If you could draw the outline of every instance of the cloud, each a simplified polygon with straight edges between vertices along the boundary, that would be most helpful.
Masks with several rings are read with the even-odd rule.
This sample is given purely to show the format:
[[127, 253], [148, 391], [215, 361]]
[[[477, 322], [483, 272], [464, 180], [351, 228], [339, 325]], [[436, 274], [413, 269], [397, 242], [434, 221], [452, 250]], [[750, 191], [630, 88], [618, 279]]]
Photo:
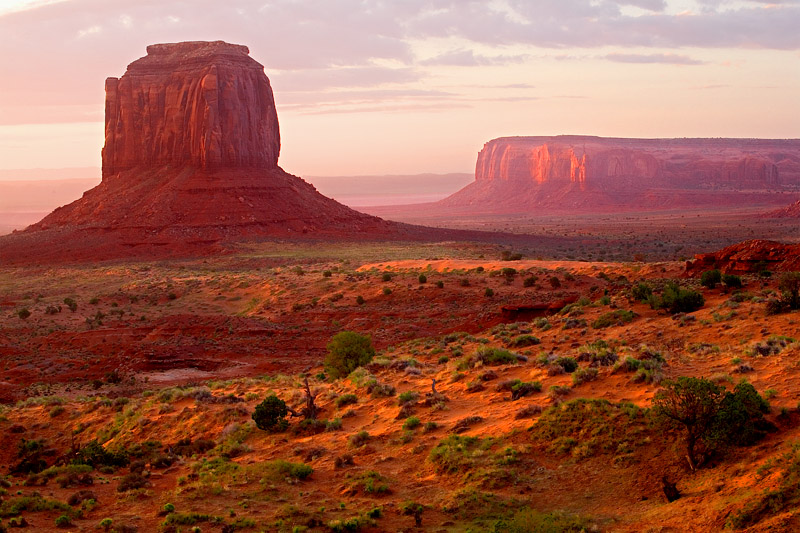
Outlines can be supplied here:
[[[652, 54], [609, 54], [607, 60], [631, 63], [699, 64], [688, 56], [666, 52], [686, 47], [800, 50], [800, 3], [791, 0], [753, 1], [701, 0], [698, 14], [677, 16], [666, 9], [670, 1], [660, 0], [418, 0], [391, 1], [379, 0], [214, 0], [67, 0], [32, 4], [32, 8], [0, 14], [0, 91], [4, 106], [74, 106], [72, 111], [58, 112], [54, 120], [76, 119], [88, 113], [82, 106], [103, 105], [103, 79], [124, 73], [124, 64], [144, 55], [147, 44], [188, 40], [222, 40], [249, 45], [253, 57], [263, 64], [275, 85], [285, 91], [324, 91], [337, 88], [400, 86], [417, 83], [435, 74], [435, 67], [457, 66], [475, 68], [530, 61], [533, 48], [548, 48], [565, 57], [576, 56], [575, 48], [634, 47], [653, 50]], [[453, 50], [432, 57], [415, 55], [417, 42], [459, 42]], [[576, 54], [590, 61], [595, 58], [584, 50]]]
[[526, 55], [508, 55], [488, 56], [476, 54], [472, 50], [457, 50], [449, 52], [427, 59], [418, 62], [418, 64], [426, 66], [463, 66], [465, 67], [503, 65], [522, 62], [529, 57]]
[[698, 65], [705, 64], [705, 62], [693, 59], [687, 56], [667, 53], [668, 54], [628, 54], [614, 53], [601, 56], [607, 60], [622, 63], [657, 64], [690, 65]]

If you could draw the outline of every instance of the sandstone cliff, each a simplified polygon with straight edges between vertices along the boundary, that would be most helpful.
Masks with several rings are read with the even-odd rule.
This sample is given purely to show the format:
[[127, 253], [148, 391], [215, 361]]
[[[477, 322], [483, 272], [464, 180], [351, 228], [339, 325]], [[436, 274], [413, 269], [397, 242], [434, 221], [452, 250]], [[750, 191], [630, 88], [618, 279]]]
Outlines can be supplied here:
[[148, 46], [146, 56], [130, 64], [122, 78], [107, 78], [106, 83], [105, 146], [102, 151], [103, 178], [138, 166], [191, 165], [203, 169], [225, 167], [277, 168], [280, 145], [278, 120], [271, 87], [262, 66], [250, 57], [247, 47], [218, 42], [189, 42]]
[[130, 64], [124, 76], [106, 81], [106, 136], [102, 156], [103, 177], [100, 184], [69, 205], [59, 208], [27, 230], [0, 238], [0, 264], [61, 261], [66, 262], [133, 257], [185, 256], [219, 251], [221, 242], [256, 237], [348, 239], [379, 238], [426, 238], [426, 230], [359, 213], [320, 194], [312, 185], [283, 171], [278, 165], [280, 134], [272, 91], [262, 66], [248, 56], [248, 48], [217, 41], [153, 45], [147, 48], [148, 55]]
[[496, 139], [486, 143], [478, 155], [474, 182], [461, 191], [442, 201], [440, 205], [447, 207], [483, 205], [494, 211], [517, 210], [539, 207], [643, 206], [647, 207], [715, 204], [722, 199], [725, 203], [736, 200], [736, 192], [747, 191], [753, 200], [752, 191], [763, 191], [770, 197], [773, 191], [800, 185], [800, 140], [718, 139], [627, 139], [580, 136], [559, 136], [555, 137], [509, 137]]

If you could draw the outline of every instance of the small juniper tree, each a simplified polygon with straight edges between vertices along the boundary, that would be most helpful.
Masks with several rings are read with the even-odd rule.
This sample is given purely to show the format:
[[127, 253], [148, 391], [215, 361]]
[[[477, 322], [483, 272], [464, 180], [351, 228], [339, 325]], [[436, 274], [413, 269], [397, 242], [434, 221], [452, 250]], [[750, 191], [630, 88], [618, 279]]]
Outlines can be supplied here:
[[343, 331], [335, 335], [327, 345], [328, 353], [324, 362], [326, 373], [334, 379], [347, 376], [354, 370], [371, 362], [375, 354], [371, 338], [351, 331]]
[[664, 382], [664, 389], [654, 399], [655, 412], [659, 415], [682, 424], [686, 432], [685, 438], [687, 458], [690, 467], [693, 471], [698, 467], [704, 455], [699, 448], [703, 445], [703, 440], [711, 431], [720, 406], [723, 390], [712, 382], [701, 378], [687, 377], [680, 377], [673, 381]]
[[284, 401], [279, 398], [274, 394], [272, 394], [259, 404], [256, 407], [252, 417], [258, 428], [265, 431], [274, 432], [285, 430], [288, 426], [288, 422], [286, 419], [289, 409]]

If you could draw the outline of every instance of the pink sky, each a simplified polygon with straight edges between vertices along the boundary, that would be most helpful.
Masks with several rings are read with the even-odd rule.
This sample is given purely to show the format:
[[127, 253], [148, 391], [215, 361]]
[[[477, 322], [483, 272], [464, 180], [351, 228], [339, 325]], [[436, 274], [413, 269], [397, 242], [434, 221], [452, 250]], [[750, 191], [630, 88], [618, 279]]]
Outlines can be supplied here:
[[0, 8], [0, 169], [84, 167], [100, 166], [105, 77], [122, 75], [128, 63], [144, 55], [147, 44], [188, 40], [221, 40], [247, 45], [272, 81], [281, 125], [282, 147], [280, 165], [297, 175], [397, 174], [472, 171], [477, 151], [491, 138], [509, 135], [583, 134], [642, 137], [800, 137], [800, 0], [746, 1], [710, 0], [383, 0], [192, 0], [72, 0], [56, 1], [4, 0]]

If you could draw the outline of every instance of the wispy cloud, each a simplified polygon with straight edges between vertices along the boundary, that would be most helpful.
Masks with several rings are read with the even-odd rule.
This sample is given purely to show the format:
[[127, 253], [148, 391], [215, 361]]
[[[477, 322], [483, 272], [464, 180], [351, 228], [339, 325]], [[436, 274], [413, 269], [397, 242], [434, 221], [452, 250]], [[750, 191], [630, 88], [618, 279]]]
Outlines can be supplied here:
[[622, 63], [655, 64], [690, 65], [701, 65], [706, 63], [705, 61], [697, 60], [684, 55], [672, 54], [630, 54], [612, 53], [601, 57], [607, 60]]

